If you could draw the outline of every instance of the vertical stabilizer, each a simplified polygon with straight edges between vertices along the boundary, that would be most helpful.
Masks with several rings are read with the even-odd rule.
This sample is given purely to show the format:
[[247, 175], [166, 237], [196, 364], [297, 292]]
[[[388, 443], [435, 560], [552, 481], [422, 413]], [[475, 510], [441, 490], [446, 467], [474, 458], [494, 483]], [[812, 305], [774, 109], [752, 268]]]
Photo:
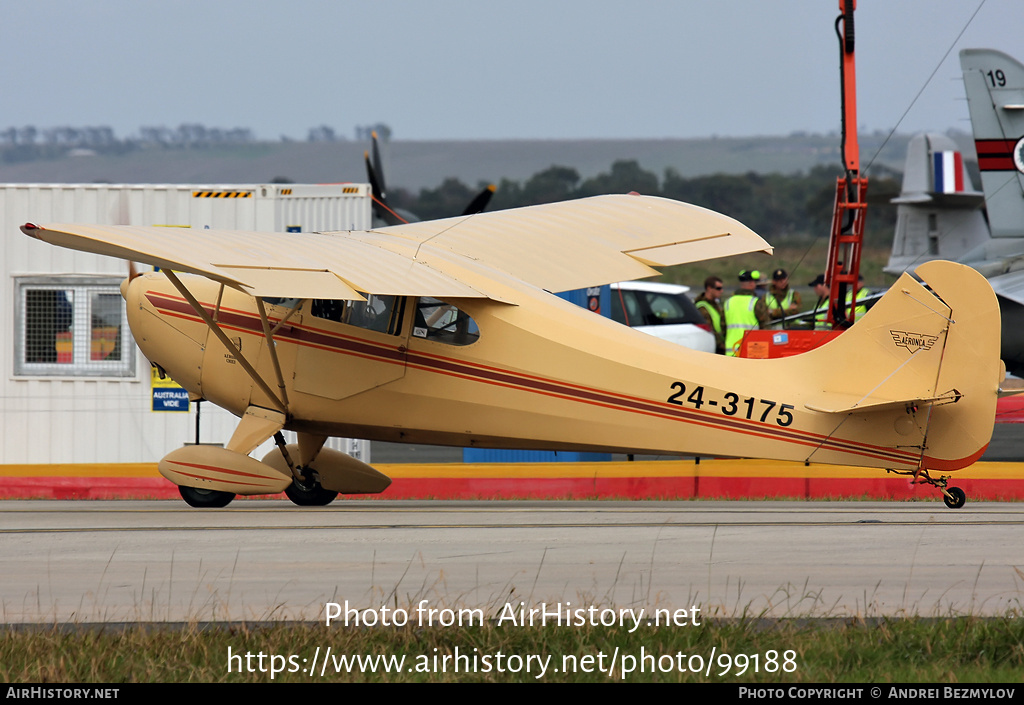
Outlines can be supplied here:
[[984, 257], [985, 245], [991, 237], [980, 207], [983, 201], [982, 193], [973, 189], [956, 144], [945, 135], [933, 133], [914, 135], [909, 141], [901, 193], [892, 202], [897, 205], [897, 222], [892, 251], [885, 271], [895, 274], [911, 269], [924, 262], [937, 259], [968, 261]]
[[966, 49], [959, 52], [991, 231], [993, 237], [1024, 237], [1024, 65], [1004, 53], [989, 49]]

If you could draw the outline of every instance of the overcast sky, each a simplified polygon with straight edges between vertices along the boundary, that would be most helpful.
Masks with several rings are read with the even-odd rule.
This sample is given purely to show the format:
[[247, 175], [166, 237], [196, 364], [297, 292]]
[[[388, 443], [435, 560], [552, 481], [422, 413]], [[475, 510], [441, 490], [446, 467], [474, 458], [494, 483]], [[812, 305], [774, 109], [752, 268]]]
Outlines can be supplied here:
[[[507, 3], [488, 0], [307, 0], [269, 1], [167, 0], [158, 4], [133, 0], [0, 0], [4, 29], [0, 50], [3, 104], [0, 127], [111, 126], [120, 137], [136, 134], [140, 126], [176, 126], [189, 121], [222, 128], [249, 127], [262, 139], [305, 138], [310, 127], [325, 124], [351, 138], [356, 124], [389, 123], [395, 139], [632, 138], [769, 135], [839, 130], [839, 50], [832, 26], [839, 9], [836, 0], [515, 0]], [[1024, 60], [1024, 0], [860, 0], [856, 14], [859, 121], [862, 130], [969, 130], [957, 53], [963, 47], [992, 47]]]

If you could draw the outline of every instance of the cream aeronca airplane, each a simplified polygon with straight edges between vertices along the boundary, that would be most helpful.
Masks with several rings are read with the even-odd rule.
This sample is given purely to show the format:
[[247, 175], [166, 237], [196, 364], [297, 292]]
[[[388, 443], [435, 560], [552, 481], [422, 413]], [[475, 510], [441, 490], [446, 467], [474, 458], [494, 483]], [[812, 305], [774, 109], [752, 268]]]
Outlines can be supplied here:
[[[368, 465], [322, 445], [328, 436], [468, 446], [767, 458], [884, 468], [939, 488], [948, 506], [962, 507], [966, 495], [937, 474], [965, 467], [979, 458], [990, 439], [1003, 368], [999, 358], [999, 310], [990, 285], [969, 267], [936, 260], [906, 275], [848, 332], [819, 349], [786, 359], [746, 360], [690, 351], [595, 315], [548, 293], [656, 275], [655, 267], [772, 248], [749, 229], [727, 216], [683, 203], [630, 193], [356, 232], [271, 234], [255, 232], [55, 224], [22, 226], [25, 234], [57, 245], [155, 265], [163, 270], [127, 280], [122, 286], [131, 330], [144, 354], [192, 394], [228, 409], [242, 419], [226, 447], [185, 446], [162, 458], [158, 469], [192, 506], [224, 506], [236, 496], [285, 492], [297, 505], [326, 505], [339, 493], [380, 493], [391, 481]], [[280, 445], [261, 462], [247, 455], [272, 436]], [[285, 446], [281, 429], [297, 432], [298, 444]]]

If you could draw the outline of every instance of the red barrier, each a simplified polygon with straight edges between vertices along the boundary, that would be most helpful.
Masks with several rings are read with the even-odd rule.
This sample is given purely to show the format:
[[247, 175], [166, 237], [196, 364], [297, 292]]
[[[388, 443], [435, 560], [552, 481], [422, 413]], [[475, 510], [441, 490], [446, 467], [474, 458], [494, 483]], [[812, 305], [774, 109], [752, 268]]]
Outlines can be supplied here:
[[[393, 479], [393, 484], [381, 495], [363, 496], [384, 499], [701, 499], [750, 499], [773, 498], [816, 499], [939, 499], [938, 492], [930, 487], [912, 484], [909, 478], [871, 469], [748, 460], [682, 460], [678, 461], [639, 462], [442, 465], [383, 464], [375, 466]], [[0, 466], [0, 499], [179, 499], [177, 487], [157, 474], [153, 463], [119, 466]], [[1024, 500], [1024, 463], [978, 463], [954, 474], [950, 484], [964, 489], [970, 500]]]

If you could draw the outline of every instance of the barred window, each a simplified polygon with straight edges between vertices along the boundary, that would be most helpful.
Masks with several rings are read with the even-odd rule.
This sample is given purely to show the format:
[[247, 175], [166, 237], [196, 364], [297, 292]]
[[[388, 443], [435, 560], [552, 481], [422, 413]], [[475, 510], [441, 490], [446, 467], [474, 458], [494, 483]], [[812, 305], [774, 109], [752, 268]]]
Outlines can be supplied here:
[[57, 277], [26, 277], [16, 279], [15, 375], [72, 377], [81, 376], [132, 377], [135, 373], [134, 345], [127, 325], [124, 302], [119, 293], [119, 280], [111, 278]]

